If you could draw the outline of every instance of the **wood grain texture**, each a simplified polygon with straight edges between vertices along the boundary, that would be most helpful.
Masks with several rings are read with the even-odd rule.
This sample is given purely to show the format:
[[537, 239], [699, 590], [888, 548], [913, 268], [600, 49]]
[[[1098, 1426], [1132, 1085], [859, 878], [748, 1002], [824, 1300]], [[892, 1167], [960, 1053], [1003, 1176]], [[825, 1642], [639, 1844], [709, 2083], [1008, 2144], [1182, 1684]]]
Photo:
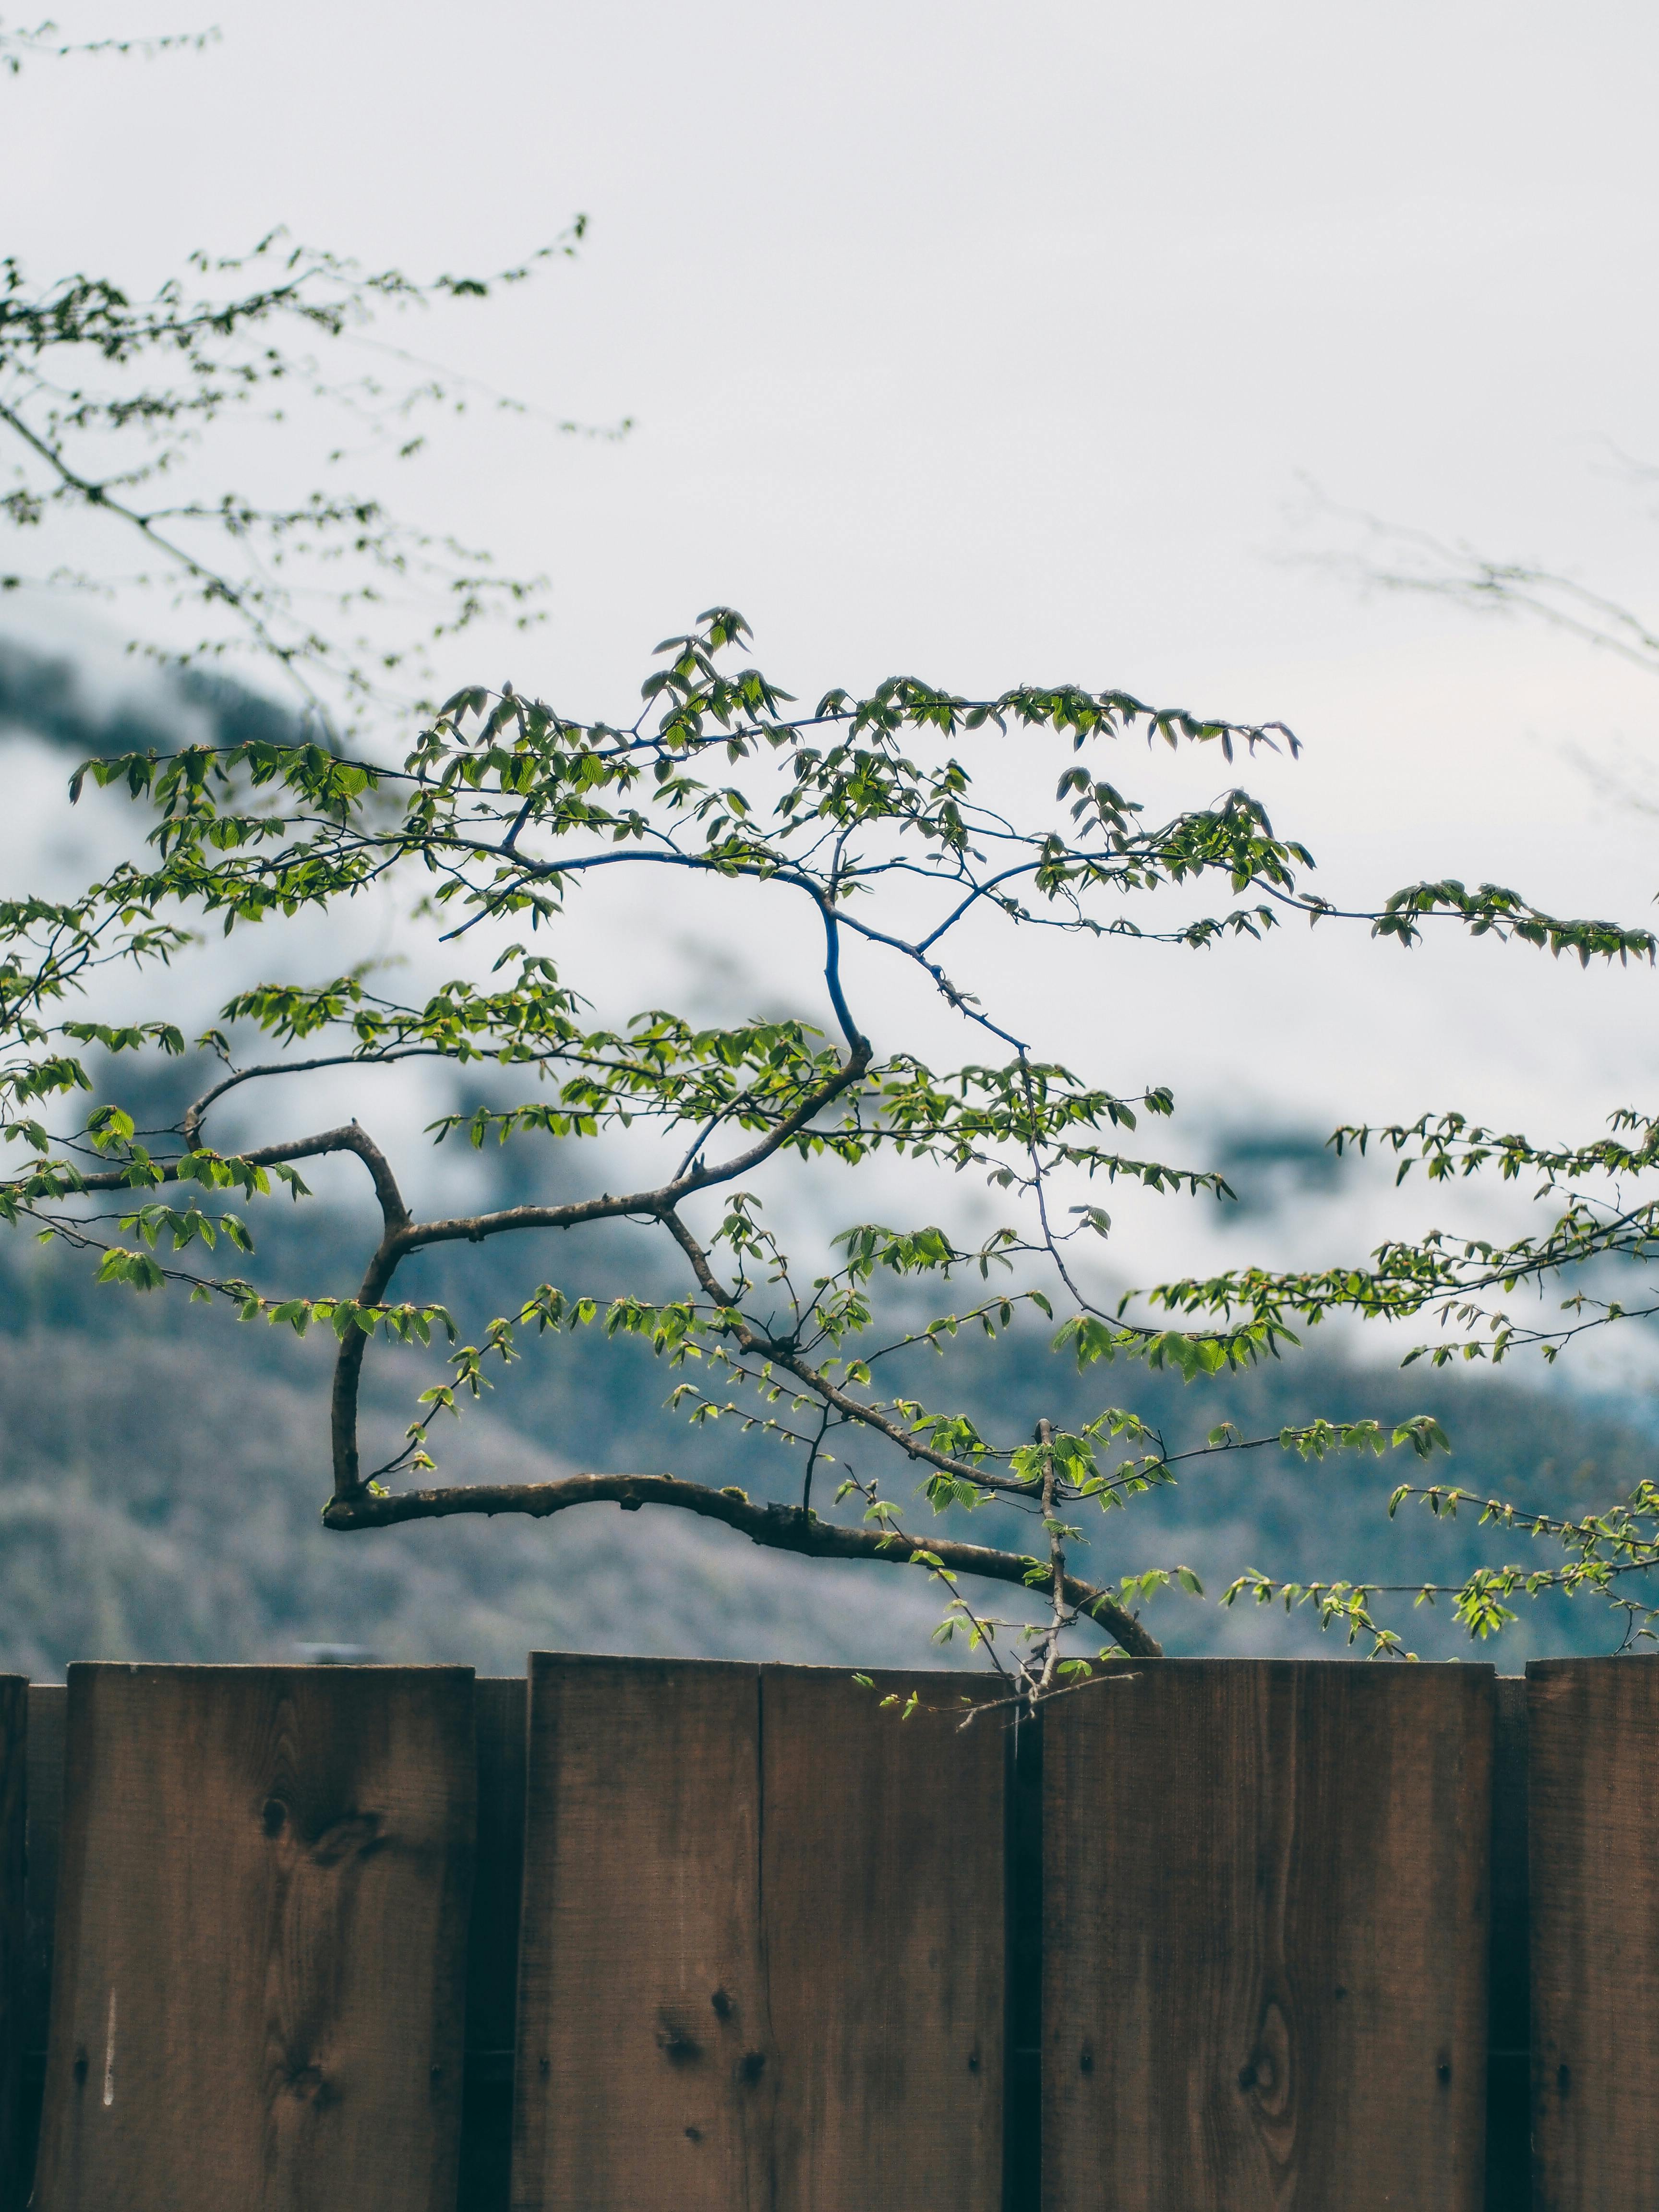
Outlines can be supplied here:
[[750, 1665], [532, 1656], [525, 1888], [520, 1953], [513, 2203], [517, 2212], [738, 2212], [766, 2203], [769, 2111], [775, 2077], [762, 1966], [759, 1918], [759, 1674]]
[[1539, 2212], [1650, 2212], [1659, 2201], [1659, 1657], [1534, 1662], [1528, 1667], [1534, 2197]]
[[1531, 2212], [1530, 2075], [1527, 1684], [1522, 1676], [1496, 1680], [1491, 1891], [1488, 2027], [1488, 2082], [1485, 2212]]
[[793, 2212], [1000, 2212], [1002, 2189], [1005, 1745], [995, 1718], [961, 1729], [961, 1675], [878, 1675], [879, 1693], [919, 1692], [923, 1707], [904, 1722], [839, 1669], [770, 1667], [762, 1669], [763, 1751], [762, 1894], [770, 2016], [778, 2064], [772, 2203]]
[[26, 2053], [44, 2063], [49, 2015], [52, 1950], [63, 1802], [67, 1691], [62, 1685], [30, 1685], [28, 1698], [26, 1927], [23, 1991]]
[[[522, 2212], [992, 2212], [1001, 2202], [1003, 1753], [994, 1723], [958, 1735], [956, 1715], [900, 1721], [841, 1671], [540, 1656], [532, 1659], [514, 2205]], [[956, 1705], [961, 1678], [907, 1675], [894, 1682]]]
[[1050, 1705], [1044, 1717], [1045, 2057], [1044, 2203], [1051, 2212], [1477, 2212], [1482, 2202], [1492, 1674], [1483, 1666], [1372, 1667], [1341, 1662], [1118, 1662], [1127, 1680], [1100, 1683]]
[[26, 1908], [21, 1994], [23, 2066], [22, 2101], [16, 2171], [19, 2204], [27, 2203], [33, 2179], [39, 2133], [48, 2026], [63, 1793], [67, 1691], [63, 1685], [31, 1684], [28, 1690]]
[[0, 1674], [0, 2205], [7, 2212], [26, 2202], [22, 2075], [28, 2027], [25, 1973], [26, 1875], [26, 1830], [28, 1686], [25, 1677]]
[[454, 2200], [460, 2095], [465, 1942], [471, 1869], [476, 1778], [471, 1672], [447, 1668], [96, 1666], [70, 1668], [65, 1792], [52, 2018], [36, 2204], [49, 2212], [449, 2212]]

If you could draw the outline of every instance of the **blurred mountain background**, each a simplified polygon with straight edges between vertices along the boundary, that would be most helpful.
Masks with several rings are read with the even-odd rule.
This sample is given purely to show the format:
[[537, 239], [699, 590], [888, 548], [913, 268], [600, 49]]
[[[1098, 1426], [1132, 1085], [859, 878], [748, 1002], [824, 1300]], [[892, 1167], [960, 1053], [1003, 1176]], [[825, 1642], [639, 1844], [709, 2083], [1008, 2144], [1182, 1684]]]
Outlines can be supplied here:
[[[0, 1666], [52, 1680], [71, 1658], [273, 1660], [318, 1645], [517, 1673], [532, 1647], [911, 1665], [926, 1662], [939, 1595], [920, 1572], [799, 1562], [675, 1513], [587, 1507], [547, 1522], [464, 1520], [347, 1537], [323, 1530], [331, 1338], [240, 1324], [219, 1311], [93, 1285], [91, 1261], [16, 1233], [0, 1251]], [[1316, 1416], [1439, 1417], [1455, 1448], [1433, 1471], [1468, 1488], [1591, 1510], [1623, 1495], [1652, 1465], [1652, 1410], [1635, 1387], [1590, 1398], [1523, 1370], [1401, 1371], [1346, 1342], [1194, 1386], [1135, 1366], [1078, 1373], [1037, 1328], [952, 1348], [950, 1392], [988, 1431], [1024, 1433], [1040, 1415], [1072, 1426], [1118, 1401], [1157, 1424], [1176, 1451], [1227, 1419], [1251, 1438]], [[1435, 1519], [1411, 1504], [1389, 1524], [1388, 1492], [1419, 1469], [1407, 1454], [1306, 1464], [1274, 1447], [1212, 1462], [1096, 1525], [1079, 1571], [1100, 1578], [1177, 1559], [1197, 1570], [1206, 1597], [1160, 1596], [1148, 1618], [1172, 1652], [1346, 1652], [1304, 1614], [1217, 1609], [1218, 1591], [1246, 1565], [1281, 1574], [1450, 1581], [1479, 1560], [1525, 1556], [1525, 1540]], [[796, 1495], [800, 1458], [726, 1421], [696, 1431], [664, 1405], [675, 1379], [640, 1346], [589, 1331], [534, 1340], [483, 1403], [433, 1431], [444, 1480], [526, 1480], [583, 1469], [712, 1473], [768, 1498]], [[0, 752], [46, 744], [70, 757], [200, 735], [251, 736], [280, 710], [210, 676], [98, 703], [69, 659], [32, 652], [0, 642]], [[541, 1272], [574, 1290], [683, 1289], [625, 1227], [535, 1256], [458, 1246], [421, 1255], [407, 1295], [446, 1303], [470, 1335]], [[1213, 1159], [1239, 1191], [1238, 1218], [1254, 1228], [1328, 1197], [1335, 1170], [1316, 1133], [1256, 1124], [1222, 1133]], [[344, 1288], [356, 1282], [374, 1231], [367, 1213], [269, 1203], [255, 1218], [263, 1272]], [[1528, 1611], [1488, 1656], [1510, 1672], [1534, 1652], [1609, 1650], [1618, 1626], [1601, 1607], [1557, 1600]], [[389, 1455], [437, 1359], [376, 1346], [369, 1356], [366, 1438]], [[164, 1127], [200, 1084], [191, 1062], [121, 1075], [121, 1097]], [[1471, 1650], [1448, 1616], [1401, 1601], [1392, 1616], [1425, 1657]], [[544, 1167], [521, 1146], [483, 1156], [497, 1203], [512, 1201]], [[1002, 1508], [954, 1517], [969, 1540], [1029, 1544], [1029, 1525]], [[925, 1354], [908, 1381], [921, 1396], [944, 1389]]]

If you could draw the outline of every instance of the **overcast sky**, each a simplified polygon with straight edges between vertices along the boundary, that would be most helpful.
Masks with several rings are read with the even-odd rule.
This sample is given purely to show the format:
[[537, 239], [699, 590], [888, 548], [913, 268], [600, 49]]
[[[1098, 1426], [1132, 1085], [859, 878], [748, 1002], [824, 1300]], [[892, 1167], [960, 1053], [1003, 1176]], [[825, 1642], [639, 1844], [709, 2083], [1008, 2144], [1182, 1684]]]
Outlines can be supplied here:
[[[805, 694], [905, 669], [968, 690], [1062, 677], [1297, 729], [1306, 757], [1252, 772], [1282, 828], [1313, 844], [1328, 896], [1364, 898], [1441, 872], [1510, 882], [1554, 908], [1647, 920], [1659, 875], [1655, 822], [1620, 790], [1657, 790], [1659, 684], [1565, 639], [1358, 590], [1305, 557], [1354, 542], [1304, 491], [1504, 554], [1542, 557], [1629, 601], [1659, 609], [1659, 486], [1634, 483], [1618, 455], [1657, 460], [1659, 13], [1630, 4], [1281, 4], [769, 5], [264, 5], [230, 0], [206, 54], [33, 66], [0, 94], [4, 241], [40, 279], [77, 265], [155, 282], [195, 247], [233, 251], [280, 222], [307, 240], [422, 272], [501, 265], [586, 211], [592, 226], [580, 260], [476, 315], [428, 326], [418, 341], [557, 415], [637, 425], [623, 444], [566, 441], [538, 422], [461, 426], [416, 485], [434, 519], [551, 578], [552, 623], [533, 646], [486, 647], [483, 667], [579, 712], [622, 714], [653, 641], [716, 599], [745, 610], [764, 665]], [[1653, 1096], [1655, 977], [1559, 972], [1537, 955], [1447, 946], [1407, 960], [1356, 935], [1275, 948], [1000, 970], [1079, 1063], [1108, 1016], [1133, 1031], [1112, 1080], [1172, 1080], [1210, 1118], [1331, 1119], [1446, 1104], [1584, 1139], [1612, 1106]], [[73, 36], [195, 27], [197, 19], [88, 5], [64, 20]], [[1155, 788], [1201, 802], [1225, 773], [1209, 760]]]

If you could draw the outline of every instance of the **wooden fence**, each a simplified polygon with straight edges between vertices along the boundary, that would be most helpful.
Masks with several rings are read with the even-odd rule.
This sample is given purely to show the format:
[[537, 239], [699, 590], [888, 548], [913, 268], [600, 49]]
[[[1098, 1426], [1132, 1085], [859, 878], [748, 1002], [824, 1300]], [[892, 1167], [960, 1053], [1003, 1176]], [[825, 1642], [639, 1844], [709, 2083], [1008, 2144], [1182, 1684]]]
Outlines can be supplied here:
[[66, 1692], [0, 1677], [0, 2166], [9, 2207], [51, 2212], [1651, 2212], [1659, 2203], [1659, 1659], [1547, 1662], [1500, 1682], [1488, 1668], [1222, 1661], [1133, 1662], [1012, 1729], [1000, 1713], [959, 1728], [962, 1676], [888, 1677], [922, 1709], [903, 1723], [838, 1670], [536, 1656], [526, 1684], [444, 1668], [75, 1667]]

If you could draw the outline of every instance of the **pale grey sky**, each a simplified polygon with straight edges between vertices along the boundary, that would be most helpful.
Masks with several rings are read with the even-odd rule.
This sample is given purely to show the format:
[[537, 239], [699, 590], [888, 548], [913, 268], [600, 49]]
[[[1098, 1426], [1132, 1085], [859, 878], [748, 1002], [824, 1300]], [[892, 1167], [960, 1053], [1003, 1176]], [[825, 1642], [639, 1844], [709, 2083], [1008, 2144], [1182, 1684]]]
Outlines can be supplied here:
[[[457, 517], [556, 577], [560, 658], [581, 682], [611, 681], [688, 602], [731, 597], [784, 658], [857, 658], [946, 662], [969, 684], [1059, 662], [1168, 690], [1249, 693], [1240, 708], [1328, 710], [1335, 658], [1370, 692], [1378, 660], [1465, 650], [1373, 618], [1255, 556], [1281, 545], [1299, 471], [1340, 501], [1597, 569], [1659, 568], [1632, 499], [1604, 474], [1606, 442], [1650, 453], [1659, 236], [1651, 118], [1659, 94], [1659, 17], [1637, 6], [1212, 4], [704, 5], [257, 7], [230, 0], [220, 46], [200, 57], [34, 67], [8, 96], [0, 160], [7, 241], [39, 273], [86, 263], [159, 276], [193, 246], [229, 251], [281, 221], [304, 238], [421, 269], [499, 264], [586, 210], [594, 228], [581, 264], [442, 337], [525, 397], [593, 419], [639, 418], [625, 453], [518, 440], [512, 459], [454, 451]], [[89, 34], [149, 22], [130, 4], [82, 7], [65, 28]]]
[[[1566, 640], [1356, 592], [1296, 559], [1340, 534], [1297, 518], [1304, 477], [1339, 502], [1566, 567], [1620, 597], [1659, 606], [1659, 522], [1613, 454], [1657, 459], [1659, 14], [1632, 4], [727, 4], [257, 6], [229, 0], [204, 55], [36, 66], [5, 93], [0, 185], [5, 242], [41, 278], [75, 264], [157, 279], [193, 247], [233, 251], [269, 228], [422, 271], [498, 265], [588, 212], [582, 258], [489, 310], [414, 331], [421, 344], [559, 414], [638, 422], [627, 443], [577, 445], [532, 423], [461, 425], [410, 492], [434, 519], [552, 578], [552, 623], [533, 646], [483, 647], [483, 665], [579, 712], [622, 712], [654, 641], [716, 599], [747, 611], [763, 664], [804, 693], [907, 669], [967, 690], [1060, 677], [1297, 727], [1307, 757], [1253, 772], [1281, 828], [1309, 838], [1328, 896], [1370, 897], [1420, 875], [1496, 876], [1559, 908], [1644, 919], [1659, 878], [1655, 821], [1596, 787], [1574, 752], [1641, 774], [1654, 757], [1659, 686]], [[1587, 1138], [1609, 1108], [1652, 1092], [1656, 979], [1649, 973], [1579, 977], [1534, 956], [1448, 945], [1407, 960], [1355, 937], [1190, 957], [1090, 953], [1039, 976], [1003, 969], [1080, 1065], [1109, 1009], [1136, 1041], [1115, 1081], [1170, 1079], [1204, 1113], [1336, 1116], [1444, 1104]], [[73, 36], [192, 27], [197, 18], [88, 4], [64, 19]], [[1121, 781], [1206, 799], [1221, 767], [1144, 771], [1125, 758]]]

